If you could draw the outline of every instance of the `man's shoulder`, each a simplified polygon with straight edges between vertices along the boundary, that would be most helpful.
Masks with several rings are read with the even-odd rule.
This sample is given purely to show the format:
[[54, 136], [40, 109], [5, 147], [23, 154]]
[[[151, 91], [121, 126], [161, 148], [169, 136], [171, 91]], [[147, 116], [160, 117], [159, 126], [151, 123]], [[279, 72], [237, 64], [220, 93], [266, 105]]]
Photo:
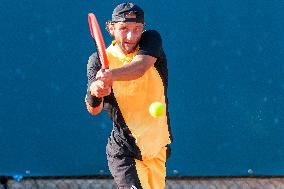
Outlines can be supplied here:
[[152, 56], [156, 58], [161, 58], [163, 54], [162, 41], [161, 37], [158, 31], [154, 30], [147, 30], [143, 32], [141, 38], [139, 42], [139, 46], [140, 48], [138, 52], [136, 53], [139, 55], [148, 55]]
[[142, 34], [139, 44], [141, 47], [144, 46], [155, 46], [159, 48], [162, 46], [162, 39], [160, 33], [156, 30], [145, 30]]
[[143, 32], [141, 37], [142, 39], [145, 38], [154, 39], [152, 38], [157, 39], [161, 39], [161, 37], [160, 33], [156, 30], [155, 30], [149, 29], [151, 30], [146, 30]]

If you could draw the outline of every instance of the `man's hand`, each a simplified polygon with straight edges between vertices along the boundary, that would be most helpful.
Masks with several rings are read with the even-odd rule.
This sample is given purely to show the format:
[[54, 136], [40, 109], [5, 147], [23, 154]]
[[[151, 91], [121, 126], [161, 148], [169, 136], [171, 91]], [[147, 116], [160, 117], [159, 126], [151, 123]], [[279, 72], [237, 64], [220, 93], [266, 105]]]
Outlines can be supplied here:
[[90, 88], [91, 95], [101, 98], [101, 97], [108, 96], [110, 94], [111, 90], [111, 85], [110, 85], [102, 80], [99, 79], [91, 83]]
[[111, 86], [114, 80], [112, 73], [110, 70], [99, 70], [96, 75], [96, 79], [103, 81], [106, 86]]

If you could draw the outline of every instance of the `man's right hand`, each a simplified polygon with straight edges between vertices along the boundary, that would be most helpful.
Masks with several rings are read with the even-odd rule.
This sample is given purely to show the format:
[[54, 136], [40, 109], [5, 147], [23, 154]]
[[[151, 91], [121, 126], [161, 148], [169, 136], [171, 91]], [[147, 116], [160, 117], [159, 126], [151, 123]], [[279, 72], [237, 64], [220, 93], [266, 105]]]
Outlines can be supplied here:
[[91, 95], [101, 98], [105, 96], [108, 96], [110, 94], [111, 90], [111, 86], [108, 85], [103, 81], [99, 79], [91, 83], [90, 87], [90, 91]]

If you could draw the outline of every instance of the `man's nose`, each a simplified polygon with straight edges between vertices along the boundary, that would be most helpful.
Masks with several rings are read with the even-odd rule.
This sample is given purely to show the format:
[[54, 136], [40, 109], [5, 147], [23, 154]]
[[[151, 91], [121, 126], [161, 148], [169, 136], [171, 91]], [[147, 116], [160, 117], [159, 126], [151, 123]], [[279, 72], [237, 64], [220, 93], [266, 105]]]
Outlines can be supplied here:
[[133, 36], [133, 35], [132, 31], [130, 31], [128, 32], [126, 38], [127, 36], [127, 40], [131, 40]]

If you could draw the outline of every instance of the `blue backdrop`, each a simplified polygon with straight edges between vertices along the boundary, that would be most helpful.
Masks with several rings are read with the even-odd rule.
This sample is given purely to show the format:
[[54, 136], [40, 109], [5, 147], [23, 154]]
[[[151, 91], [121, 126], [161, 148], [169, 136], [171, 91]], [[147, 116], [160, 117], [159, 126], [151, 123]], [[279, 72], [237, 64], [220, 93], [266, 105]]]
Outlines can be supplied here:
[[[145, 10], [146, 29], [156, 29], [160, 31], [169, 63], [169, 94], [172, 131], [174, 135], [173, 152], [167, 166], [168, 176], [209, 176], [284, 175], [284, 63], [284, 2], [280, 0], [218, 0], [165, 1], [158, 0], [151, 3], [147, 1], [135, 1]], [[84, 99], [86, 88], [86, 65], [88, 57], [95, 49], [89, 33], [87, 18], [88, 12], [95, 12], [102, 27], [106, 20], [110, 19], [113, 8], [122, 1], [102, 2], [98, 0], [84, 1], [51, 0], [47, 1], [25, 0], [17, 1], [1, 0], [0, 5], [1, 36], [0, 41], [0, 79], [1, 85], [0, 100], [0, 175], [47, 176], [102, 175], [109, 174], [105, 154], [105, 146], [111, 127], [111, 123], [105, 114], [95, 117], [88, 114], [85, 108]], [[111, 37], [104, 31], [105, 40], [110, 43]]]

